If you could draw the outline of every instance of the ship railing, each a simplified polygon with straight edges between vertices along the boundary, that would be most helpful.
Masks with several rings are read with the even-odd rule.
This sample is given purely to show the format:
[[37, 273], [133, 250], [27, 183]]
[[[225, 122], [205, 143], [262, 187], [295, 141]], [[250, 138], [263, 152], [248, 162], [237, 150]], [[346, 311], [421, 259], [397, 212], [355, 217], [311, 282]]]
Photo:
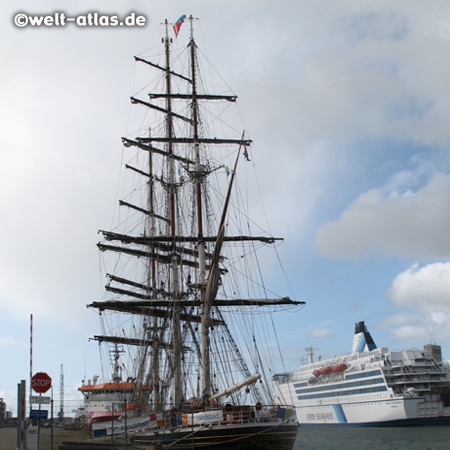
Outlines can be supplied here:
[[209, 408], [203, 408], [192, 405], [190, 409], [186, 406], [182, 409], [177, 411], [173, 408], [163, 414], [163, 418], [158, 427], [172, 427], [179, 426], [183, 427], [202, 426], [223, 425], [257, 423], [272, 422], [281, 422], [295, 418], [295, 407], [288, 405], [263, 405], [259, 403], [253, 405], [233, 405], [217, 406]]
[[277, 414], [278, 408], [272, 405], [268, 406], [269, 405], [264, 406], [260, 404], [256, 404], [255, 406], [248, 405], [236, 406], [225, 406], [223, 409], [223, 424], [240, 423], [269, 422], [277, 420]]

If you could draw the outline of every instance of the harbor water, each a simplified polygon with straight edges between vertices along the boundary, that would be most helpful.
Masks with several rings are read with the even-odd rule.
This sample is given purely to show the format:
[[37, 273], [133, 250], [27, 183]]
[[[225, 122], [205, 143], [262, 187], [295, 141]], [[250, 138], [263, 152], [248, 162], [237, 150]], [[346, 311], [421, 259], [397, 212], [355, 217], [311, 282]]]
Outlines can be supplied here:
[[439, 427], [419, 427], [385, 428], [300, 428], [294, 450], [339, 450], [343, 449], [348, 450], [375, 449], [380, 450], [404, 450], [450, 449], [450, 426], [441, 426]]
[[[298, 436], [294, 450], [386, 450], [419, 450], [450, 449], [450, 426], [443, 426], [439, 427], [416, 427], [394, 428], [300, 428]], [[63, 441], [87, 439], [86, 432], [66, 430], [55, 428], [55, 437], [54, 450], [58, 449], [59, 444]], [[16, 428], [0, 428], [0, 450], [16, 450]], [[42, 437], [40, 450], [50, 450], [50, 429], [41, 429]]]

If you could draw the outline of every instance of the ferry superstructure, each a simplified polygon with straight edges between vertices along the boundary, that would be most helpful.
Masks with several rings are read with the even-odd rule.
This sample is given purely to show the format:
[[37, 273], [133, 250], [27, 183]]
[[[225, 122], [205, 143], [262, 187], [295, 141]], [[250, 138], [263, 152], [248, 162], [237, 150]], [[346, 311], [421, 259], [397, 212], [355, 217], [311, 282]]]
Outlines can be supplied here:
[[313, 362], [313, 348], [307, 349], [309, 356], [309, 363], [300, 366], [297, 371], [290, 373], [281, 373], [274, 375], [275, 398], [293, 403], [296, 408], [298, 421], [303, 426], [397, 426], [450, 424], [450, 367], [442, 361], [441, 346], [433, 344], [424, 346], [422, 350], [416, 349], [397, 351], [391, 351], [387, 348], [377, 348], [363, 321], [355, 324], [355, 331], [352, 353], [326, 360]]

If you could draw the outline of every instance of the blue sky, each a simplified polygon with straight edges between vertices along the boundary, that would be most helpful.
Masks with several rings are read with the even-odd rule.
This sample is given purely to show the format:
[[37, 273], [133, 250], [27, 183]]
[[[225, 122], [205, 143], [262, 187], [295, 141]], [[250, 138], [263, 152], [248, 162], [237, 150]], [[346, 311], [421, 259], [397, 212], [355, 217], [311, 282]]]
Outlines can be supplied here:
[[239, 108], [254, 144], [252, 152], [272, 233], [286, 238], [279, 251], [295, 297], [308, 303], [300, 313], [282, 315], [279, 337], [288, 368], [296, 369], [309, 344], [325, 357], [350, 351], [355, 321], [366, 320], [377, 345], [396, 349], [424, 345], [432, 339], [443, 345], [443, 356], [450, 359], [450, 126], [449, 52], [450, 48], [450, 6], [447, 1], [302, 1], [195, 1], [127, 2], [81, 1], [64, 12], [73, 15], [95, 11], [125, 15], [132, 11], [148, 17], [147, 27], [130, 29], [18, 28], [11, 23], [15, 13], [44, 14], [62, 10], [58, 1], [24, 1], [4, 8], [0, 49], [5, 66], [1, 74], [0, 139], [0, 352], [3, 369], [0, 379], [0, 394], [15, 411], [17, 382], [29, 378], [29, 317], [34, 314], [34, 371], [46, 371], [52, 376], [58, 396], [60, 365], [64, 366], [66, 395], [72, 395], [81, 380], [98, 372], [98, 347], [87, 339], [98, 331], [97, 315], [84, 306], [101, 297], [102, 285], [96, 246], [98, 229], [106, 229], [111, 224], [121, 160], [121, 137], [126, 130], [135, 73], [133, 56], [157, 44], [163, 19], [173, 22], [183, 13], [200, 17], [200, 45], [225, 80], [239, 96]]

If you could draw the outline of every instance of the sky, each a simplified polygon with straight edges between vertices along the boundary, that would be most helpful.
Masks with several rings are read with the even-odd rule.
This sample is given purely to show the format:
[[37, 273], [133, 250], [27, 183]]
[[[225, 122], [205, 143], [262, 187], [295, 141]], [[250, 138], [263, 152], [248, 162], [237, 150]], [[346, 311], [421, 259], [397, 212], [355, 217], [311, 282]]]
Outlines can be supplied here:
[[[326, 358], [351, 351], [354, 323], [364, 320], [378, 346], [398, 350], [436, 342], [442, 345], [444, 359], [450, 360], [450, 129], [447, 122], [450, 115], [450, 4], [443, 0], [316, 1], [286, 0], [144, 1], [80, 1], [65, 8], [56, 0], [20, 1], [2, 6], [0, 54], [3, 62], [0, 77], [0, 351], [1, 362], [0, 395], [15, 413], [18, 382], [30, 379], [30, 317], [33, 313], [33, 372], [45, 371], [53, 378], [54, 398], [59, 398], [61, 367], [63, 371], [66, 408], [75, 407], [77, 386], [98, 371], [98, 346], [87, 339], [98, 331], [98, 317], [85, 305], [101, 298], [103, 283], [99, 273], [98, 229], [108, 229], [113, 217], [122, 149], [120, 137], [126, 133], [130, 107], [129, 97], [135, 93], [135, 55], [157, 45], [164, 18], [173, 23], [184, 13], [200, 18], [198, 44], [239, 98], [239, 109], [253, 142], [252, 150], [272, 233], [286, 238], [279, 251], [294, 297], [307, 303], [301, 311], [283, 316], [279, 339], [288, 369], [295, 370], [306, 356], [306, 346]], [[15, 14], [48, 15], [57, 12], [73, 17], [95, 12], [125, 16], [133, 12], [146, 17], [145, 27], [82, 27], [71, 23], [63, 27], [18, 27], [14, 25]], [[187, 42], [187, 26], [177, 38]]]

